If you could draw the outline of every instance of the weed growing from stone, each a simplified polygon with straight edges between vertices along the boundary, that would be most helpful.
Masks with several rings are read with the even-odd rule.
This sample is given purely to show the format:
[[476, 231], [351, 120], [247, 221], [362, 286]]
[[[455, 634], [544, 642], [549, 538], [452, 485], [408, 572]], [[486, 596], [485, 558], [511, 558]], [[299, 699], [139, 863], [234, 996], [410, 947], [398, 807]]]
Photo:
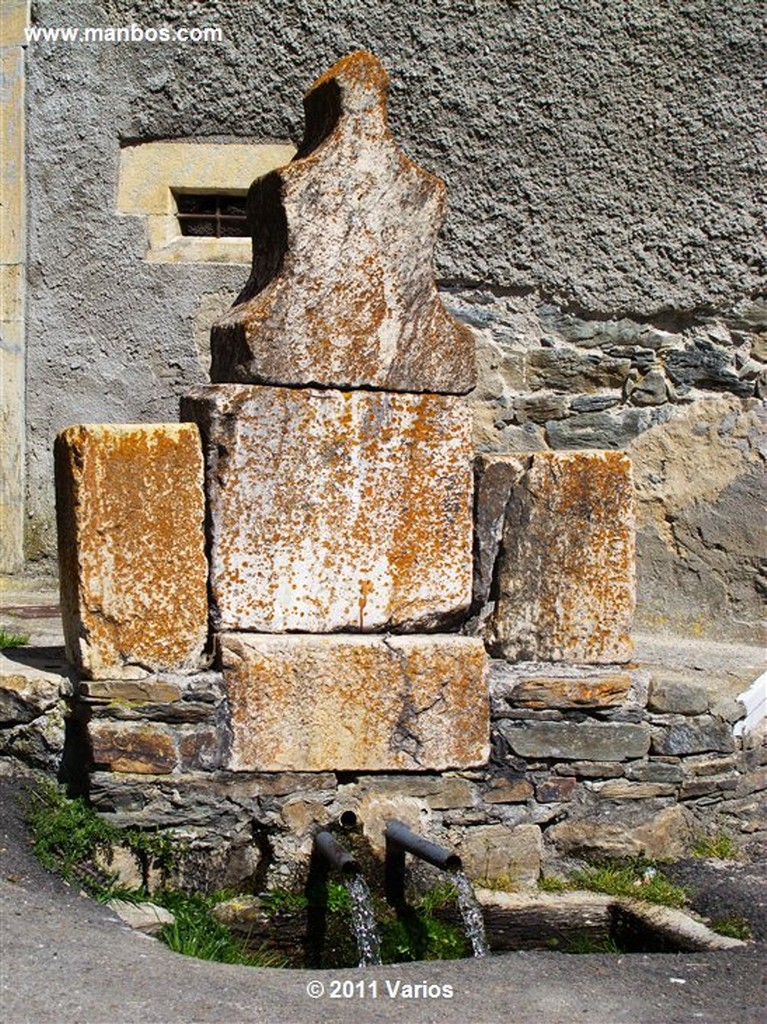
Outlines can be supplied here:
[[109, 862], [114, 847], [129, 849], [139, 864], [152, 864], [163, 870], [171, 869], [178, 856], [177, 844], [167, 835], [134, 829], [120, 829], [106, 821], [92, 810], [82, 798], [68, 798], [64, 789], [41, 777], [27, 792], [25, 815], [32, 837], [34, 851], [43, 866], [58, 873], [67, 880], [75, 879], [96, 897], [105, 891], [112, 892], [116, 881], [103, 866]]
[[[33, 840], [34, 851], [43, 866], [83, 886], [96, 901], [105, 903], [115, 898], [133, 903], [146, 901], [148, 897], [144, 887], [132, 888], [122, 885], [102, 865], [108, 864], [113, 847], [123, 847], [131, 851], [138, 860], [166, 870], [172, 867], [180, 855], [178, 844], [170, 836], [133, 829], [121, 829], [104, 820], [81, 799], [70, 799], [60, 787], [41, 777], [27, 793], [25, 815]], [[204, 896], [167, 889], [152, 894], [151, 901], [171, 911], [175, 917], [174, 924], [164, 926], [159, 935], [160, 940], [177, 952], [203, 959], [257, 966], [285, 966], [285, 961], [280, 955], [266, 949], [251, 951], [210, 915], [211, 907], [232, 893], [221, 893]]]
[[561, 893], [569, 890], [582, 889], [620, 897], [638, 898], [653, 903], [673, 907], [685, 906], [688, 897], [685, 889], [671, 883], [653, 863], [642, 858], [626, 862], [602, 862], [593, 864], [575, 872], [567, 878], [553, 877], [538, 879], [538, 890], [550, 893]]
[[612, 936], [597, 937], [586, 932], [578, 933], [562, 943], [555, 940], [550, 948], [554, 948], [563, 953], [582, 955], [589, 954], [609, 954], [614, 955], [628, 953]]
[[474, 879], [474, 884], [475, 888], [481, 888], [493, 891], [511, 893], [519, 892], [521, 888], [520, 881], [511, 874], [505, 873], [497, 876], [489, 877], [485, 877]]
[[681, 907], [687, 903], [687, 894], [684, 888], [672, 884], [653, 863], [640, 859], [627, 862], [607, 862], [591, 865], [572, 874], [568, 881], [568, 887], [600, 892], [619, 897], [639, 898], [652, 903], [673, 907]]
[[0, 649], [8, 649], [26, 645], [30, 639], [29, 634], [15, 632], [5, 627], [0, 627]]
[[739, 915], [733, 915], [712, 920], [710, 924], [711, 929], [721, 935], [745, 941], [750, 940], [753, 936], [751, 926], [749, 922], [746, 918]]
[[565, 879], [554, 876], [550, 877], [541, 877], [538, 881], [538, 889], [543, 892], [552, 893], [562, 893], [574, 887]]
[[274, 888], [263, 893], [258, 897], [266, 913], [272, 916], [304, 912], [308, 905], [308, 899], [304, 893], [296, 893], [284, 888]]
[[254, 951], [248, 949], [245, 942], [233, 937], [230, 930], [211, 916], [211, 909], [230, 893], [219, 893], [206, 896], [181, 892], [177, 890], [164, 890], [154, 895], [153, 900], [170, 911], [175, 919], [173, 923], [163, 927], [158, 937], [175, 952], [205, 960], [259, 967], [285, 967], [287, 961], [278, 953], [264, 946]]
[[735, 859], [739, 858], [739, 851], [736, 843], [730, 834], [723, 830], [711, 836], [703, 835], [696, 838], [691, 851], [694, 857], [702, 858]]

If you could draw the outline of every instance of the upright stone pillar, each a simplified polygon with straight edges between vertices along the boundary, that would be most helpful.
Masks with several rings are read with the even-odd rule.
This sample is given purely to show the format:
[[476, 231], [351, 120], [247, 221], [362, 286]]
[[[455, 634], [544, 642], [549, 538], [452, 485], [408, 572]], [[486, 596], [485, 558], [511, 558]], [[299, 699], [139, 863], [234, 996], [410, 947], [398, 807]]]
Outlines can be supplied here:
[[[445, 185], [409, 161], [393, 140], [386, 119], [386, 73], [372, 54], [352, 53], [314, 83], [305, 98], [306, 136], [293, 162], [253, 182], [248, 199], [254, 246], [253, 273], [233, 308], [212, 327], [212, 386], [197, 388], [182, 401], [182, 417], [199, 424], [205, 450], [212, 611], [231, 710], [233, 770], [388, 770], [459, 767], [482, 763], [488, 755], [488, 698], [484, 647], [478, 639], [411, 635], [406, 643], [383, 638], [319, 638], [310, 634], [424, 631], [455, 627], [470, 604], [472, 553], [472, 460], [469, 407], [463, 397], [475, 383], [473, 332], [447, 315], [433, 282], [433, 247], [445, 210]], [[324, 725], [310, 730], [315, 703]], [[283, 634], [271, 642], [252, 633]]]
[[531, 454], [483, 455], [478, 458], [478, 532], [475, 589], [479, 601], [490, 600], [491, 611], [483, 627], [491, 649], [511, 661], [572, 662], [586, 664], [609, 664], [629, 661], [632, 651], [630, 632], [635, 603], [635, 534], [634, 491], [630, 459], [621, 451], [593, 451], [579, 452], [538, 452]]

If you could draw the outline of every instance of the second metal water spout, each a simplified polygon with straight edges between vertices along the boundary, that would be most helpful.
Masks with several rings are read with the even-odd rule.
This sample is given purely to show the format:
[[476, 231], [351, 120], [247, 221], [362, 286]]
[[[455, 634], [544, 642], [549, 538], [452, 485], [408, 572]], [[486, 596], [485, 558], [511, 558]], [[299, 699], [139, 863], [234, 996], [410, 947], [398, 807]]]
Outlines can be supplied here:
[[404, 903], [405, 881], [405, 853], [407, 852], [445, 871], [456, 872], [462, 869], [462, 859], [455, 853], [425, 839], [415, 833], [401, 821], [392, 820], [387, 823], [385, 831], [386, 851], [385, 874], [385, 887], [387, 900], [395, 905]]

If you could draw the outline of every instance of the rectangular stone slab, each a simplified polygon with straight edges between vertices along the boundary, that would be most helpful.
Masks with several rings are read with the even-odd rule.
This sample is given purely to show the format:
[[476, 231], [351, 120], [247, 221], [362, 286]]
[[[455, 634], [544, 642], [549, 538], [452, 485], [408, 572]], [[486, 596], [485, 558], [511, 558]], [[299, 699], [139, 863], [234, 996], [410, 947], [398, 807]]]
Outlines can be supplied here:
[[[483, 467], [478, 474], [478, 507], [489, 501], [495, 522], [503, 496], [496, 492], [498, 483], [507, 489], [501, 541], [496, 550], [491, 574], [489, 550], [499, 533], [497, 525], [487, 531], [479, 574], [480, 582], [493, 578], [496, 600], [487, 624], [487, 638], [493, 652], [511, 661], [534, 660], [591, 664], [628, 662], [633, 649], [629, 634], [635, 605], [635, 502], [630, 458], [620, 451], [590, 451], [586, 452], [538, 452], [524, 456], [516, 455], [480, 456]], [[498, 472], [508, 464], [508, 473]]]
[[141, 677], [152, 671], [191, 671], [199, 668], [207, 636], [207, 564], [204, 547], [203, 461], [198, 429], [190, 424], [108, 425], [71, 426], [58, 435], [55, 445], [58, 535], [63, 625], [68, 657], [87, 678]]
[[649, 750], [651, 738], [650, 728], [645, 724], [588, 722], [558, 722], [534, 721], [520, 722], [504, 720], [497, 724], [498, 731], [506, 740], [514, 753], [525, 758], [560, 760], [582, 760], [620, 761], [645, 756]]
[[472, 638], [443, 635], [418, 636], [306, 635], [276, 636], [241, 634], [221, 634], [219, 648], [230, 709], [231, 748], [226, 768], [237, 771], [334, 771], [441, 770], [484, 764], [489, 754], [489, 709], [485, 652], [482, 642]]
[[244, 385], [215, 385], [196, 388], [182, 403], [182, 418], [196, 420], [204, 435], [211, 542], [211, 586], [217, 626], [221, 631], [330, 632], [339, 630], [432, 629], [466, 609], [471, 599], [472, 492], [470, 416], [465, 400], [458, 397], [276, 388]]

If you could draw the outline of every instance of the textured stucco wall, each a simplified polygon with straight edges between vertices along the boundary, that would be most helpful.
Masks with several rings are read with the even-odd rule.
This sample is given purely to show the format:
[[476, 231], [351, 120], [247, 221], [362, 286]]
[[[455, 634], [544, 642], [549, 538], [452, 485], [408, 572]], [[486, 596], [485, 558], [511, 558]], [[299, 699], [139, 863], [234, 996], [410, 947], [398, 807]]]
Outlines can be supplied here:
[[[30, 206], [28, 337], [29, 552], [52, 550], [52, 439], [57, 429], [74, 422], [175, 419], [180, 393], [207, 377], [206, 327], [248, 276], [243, 266], [146, 264], [143, 222], [114, 212], [120, 142], [204, 136], [278, 143], [301, 137], [301, 93], [317, 74], [351, 49], [365, 47], [380, 55], [392, 77], [390, 121], [408, 155], [447, 180], [451, 208], [438, 251], [437, 272], [442, 279], [464, 288], [479, 284], [493, 296], [605, 321], [621, 317], [677, 332], [714, 313], [725, 315], [764, 289], [759, 260], [758, 186], [760, 22], [757, 4], [742, 0], [724, 6], [701, 0], [681, 4], [598, 0], [427, 0], [417, 5], [405, 2], [226, 0], [207, 2], [104, 0], [99, 4], [47, 0], [33, 4], [33, 22], [42, 25], [209, 25], [223, 28], [223, 44], [32, 44], [27, 48]], [[507, 322], [488, 326], [494, 344], [523, 348], [547, 343], [516, 334]], [[503, 447], [504, 426], [484, 447]]]

